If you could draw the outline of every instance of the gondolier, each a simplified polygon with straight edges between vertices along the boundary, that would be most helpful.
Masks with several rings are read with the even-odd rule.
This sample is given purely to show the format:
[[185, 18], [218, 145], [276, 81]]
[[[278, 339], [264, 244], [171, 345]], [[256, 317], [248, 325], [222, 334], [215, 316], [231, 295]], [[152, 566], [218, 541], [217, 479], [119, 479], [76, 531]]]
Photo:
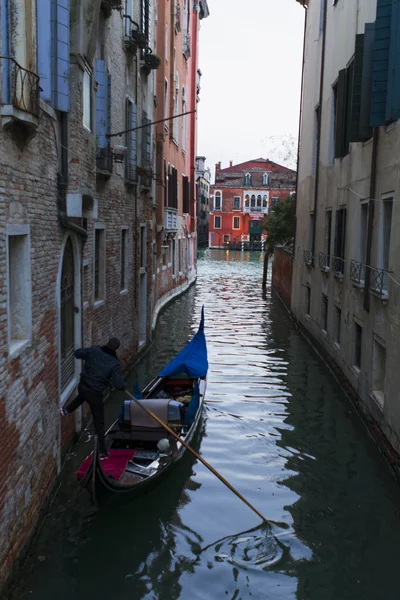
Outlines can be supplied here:
[[86, 401], [89, 404], [91, 409], [95, 431], [98, 437], [99, 447], [101, 457], [108, 457], [105, 441], [104, 401], [103, 396], [107, 388], [110, 384], [116, 388], [122, 390], [127, 388], [126, 384], [121, 374], [120, 362], [117, 356], [116, 352], [120, 346], [120, 341], [116, 338], [111, 338], [105, 346], [100, 347], [96, 346], [88, 348], [80, 348], [75, 351], [75, 357], [84, 360], [85, 364], [80, 377], [80, 381], [78, 389], [78, 396], [62, 408], [60, 413], [64, 416], [73, 412]]

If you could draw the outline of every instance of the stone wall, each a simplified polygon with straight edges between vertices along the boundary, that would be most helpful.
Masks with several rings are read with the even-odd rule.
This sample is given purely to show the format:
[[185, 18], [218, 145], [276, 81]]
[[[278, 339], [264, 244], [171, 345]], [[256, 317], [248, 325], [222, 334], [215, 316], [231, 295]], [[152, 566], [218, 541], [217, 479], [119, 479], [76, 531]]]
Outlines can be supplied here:
[[291, 294], [294, 257], [290, 251], [283, 247], [277, 246], [274, 251], [274, 257], [272, 267], [272, 286], [279, 295], [286, 306], [290, 309], [291, 305]]

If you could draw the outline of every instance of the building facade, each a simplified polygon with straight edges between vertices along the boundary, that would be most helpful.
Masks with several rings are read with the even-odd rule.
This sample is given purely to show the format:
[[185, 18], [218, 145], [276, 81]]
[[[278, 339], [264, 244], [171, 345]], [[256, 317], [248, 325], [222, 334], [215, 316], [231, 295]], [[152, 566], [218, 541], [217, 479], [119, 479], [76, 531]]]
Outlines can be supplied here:
[[262, 226], [263, 219], [277, 202], [284, 200], [295, 191], [296, 174], [293, 170], [277, 164], [267, 159], [259, 158], [235, 165], [231, 161], [229, 167], [221, 169], [221, 163], [216, 163], [215, 182], [211, 187], [210, 196], [209, 238], [209, 248], [217, 248], [254, 249], [259, 251], [263, 248], [267, 233]]
[[201, 20], [209, 15], [207, 1], [172, 0], [158, 4], [156, 43], [157, 52], [163, 56], [160, 66], [157, 71], [155, 121], [163, 121], [155, 126], [157, 187], [156, 192], [157, 209], [156, 216], [155, 270], [156, 298], [164, 301], [172, 295], [187, 288], [196, 277], [197, 221], [197, 210], [195, 164], [197, 137], [197, 125], [196, 108], [198, 100], [199, 77], [198, 70], [198, 37]]
[[[159, 176], [156, 163], [157, 132], [155, 127], [157, 71], [165, 61], [164, 45], [156, 48], [157, 15], [170, 9], [169, 1], [98, 0], [2, 0], [1, 6], [0, 207], [0, 420], [3, 432], [0, 455], [0, 592], [25, 544], [32, 535], [40, 512], [61, 469], [63, 456], [75, 432], [80, 431], [83, 416], [80, 410], [61, 420], [59, 407], [75, 395], [82, 363], [74, 358], [75, 348], [105, 343], [112, 334], [122, 340], [119, 355], [125, 371], [132, 365], [139, 351], [150, 341], [158, 310], [172, 296], [162, 274], [164, 223], [158, 220], [157, 195]], [[187, 126], [186, 173], [195, 172], [196, 121]], [[191, 5], [191, 26], [197, 33], [185, 38], [189, 54], [197, 40], [198, 20], [203, 13]], [[194, 208], [180, 224], [187, 238], [195, 231], [195, 193], [190, 194]], [[195, 254], [181, 266], [180, 283], [192, 281], [195, 275]], [[196, 96], [197, 74], [195, 64], [190, 64], [188, 81], [188, 107]]]
[[197, 197], [197, 244], [199, 248], [204, 248], [208, 247], [209, 231], [210, 191], [211, 171], [205, 164], [206, 158], [202, 156], [196, 158], [196, 175]]
[[297, 202], [297, 229], [292, 291], [292, 310], [299, 321], [318, 342], [339, 368], [361, 401], [361, 406], [395, 449], [400, 452], [400, 407], [399, 402], [400, 376], [397, 367], [400, 357], [399, 335], [400, 313], [399, 302], [400, 260], [399, 241], [395, 233], [400, 225], [399, 195], [400, 191], [398, 144], [400, 140], [400, 62], [397, 52], [400, 10], [398, 4], [389, 0], [363, 2], [338, 0], [334, 2], [312, 0], [301, 2], [306, 11], [303, 92]]

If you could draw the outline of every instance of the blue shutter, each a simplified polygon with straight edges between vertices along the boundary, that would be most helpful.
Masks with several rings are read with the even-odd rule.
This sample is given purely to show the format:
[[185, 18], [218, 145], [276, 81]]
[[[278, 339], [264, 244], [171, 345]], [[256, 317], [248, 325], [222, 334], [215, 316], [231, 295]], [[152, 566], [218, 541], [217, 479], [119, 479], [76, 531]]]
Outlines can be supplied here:
[[64, 112], [69, 112], [70, 104], [70, 89], [69, 80], [70, 58], [70, 43], [69, 20], [69, 0], [52, 0], [55, 4], [53, 29], [54, 41], [53, 49], [54, 67], [54, 80], [53, 101], [55, 109]]
[[106, 135], [108, 131], [108, 78], [105, 66], [105, 62], [102, 60], [96, 60], [96, 80], [97, 84], [96, 101], [96, 132], [99, 148], [105, 148], [107, 145], [107, 140]]
[[386, 121], [391, 122], [400, 118], [400, 32], [400, 0], [393, 0], [392, 7], [391, 29], [390, 48], [389, 58], [388, 79], [386, 114]]
[[128, 131], [137, 127], [137, 107], [128, 97], [126, 106], [127, 108], [126, 121], [128, 130], [126, 134], [126, 143], [128, 150], [126, 165], [126, 178], [131, 181], [136, 179], [137, 157], [137, 131]]
[[386, 111], [388, 84], [389, 54], [390, 47], [392, 4], [392, 0], [378, 0], [376, 21], [375, 28], [375, 38], [373, 62], [372, 88], [371, 111], [371, 119], [370, 123], [372, 127], [377, 126], [384, 125], [386, 121]]
[[[10, 30], [10, 17], [9, 4], [8, 0], [1, 0], [1, 11], [0, 15], [1, 21], [1, 38], [2, 42], [1, 47], [1, 54], [6, 57], [10, 56], [9, 32]], [[2, 78], [2, 87], [1, 98], [3, 104], [10, 104], [10, 93], [11, 89], [10, 84], [10, 61], [3, 59], [1, 63], [3, 77]]]
[[38, 58], [38, 74], [40, 78], [41, 96], [46, 102], [51, 102], [52, 98], [52, 11], [51, 0], [37, 0], [37, 36]]
[[360, 124], [360, 135], [361, 139], [365, 140], [370, 138], [372, 134], [370, 123], [371, 101], [372, 76], [374, 44], [375, 38], [375, 23], [368, 23], [365, 25], [364, 44], [364, 51], [363, 68], [361, 86]]
[[[136, 171], [137, 163], [137, 131], [129, 131], [130, 141], [131, 161], [131, 165]], [[134, 128], [137, 127], [137, 108], [135, 104], [131, 102], [131, 111], [130, 128]]]

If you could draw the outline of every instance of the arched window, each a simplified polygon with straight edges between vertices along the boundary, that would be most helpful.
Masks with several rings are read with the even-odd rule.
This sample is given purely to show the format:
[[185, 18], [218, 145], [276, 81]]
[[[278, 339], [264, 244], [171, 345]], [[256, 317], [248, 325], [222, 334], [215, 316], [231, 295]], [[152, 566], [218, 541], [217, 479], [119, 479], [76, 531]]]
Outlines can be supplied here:
[[75, 288], [74, 281], [75, 277], [74, 268], [74, 259], [73, 248], [71, 238], [68, 238], [65, 248], [62, 266], [61, 285], [61, 383], [61, 391], [64, 391], [75, 375], [75, 356], [74, 358], [75, 342], [74, 334], [75, 326], [74, 308], [75, 300]]
[[246, 172], [244, 180], [244, 185], [247, 186], [251, 186], [251, 174]]
[[263, 176], [263, 185], [268, 185], [269, 181], [269, 177], [267, 173], [264, 173]]
[[251, 208], [255, 208], [256, 206], [256, 198], [254, 194], [251, 197]]
[[261, 195], [258, 195], [257, 198], [257, 207], [260, 208], [261, 208], [262, 204], [262, 200]]
[[267, 208], [268, 206], [268, 197], [269, 196], [265, 195], [263, 197], [263, 208]]
[[249, 207], [249, 202], [250, 200], [249, 195], [246, 195], [245, 198], [245, 207]]
[[221, 193], [222, 192], [218, 191], [216, 193], [215, 191], [214, 206], [214, 210], [216, 210], [220, 211], [221, 209]]

